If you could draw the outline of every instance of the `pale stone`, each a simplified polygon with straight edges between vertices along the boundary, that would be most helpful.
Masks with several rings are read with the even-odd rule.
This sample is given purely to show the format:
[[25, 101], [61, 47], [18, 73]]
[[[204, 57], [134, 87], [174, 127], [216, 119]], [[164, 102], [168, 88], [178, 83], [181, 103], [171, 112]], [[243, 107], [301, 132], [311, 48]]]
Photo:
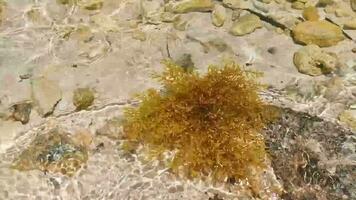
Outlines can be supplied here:
[[237, 36], [241, 36], [246, 34], [251, 33], [257, 29], [262, 27], [262, 23], [258, 16], [252, 14], [248, 14], [239, 18], [233, 25], [230, 31], [231, 34]]
[[297, 43], [308, 44], [315, 44], [321, 47], [326, 47], [336, 45], [336, 44], [344, 39], [343, 33], [340, 27], [327, 21], [307, 21], [305, 22], [300, 23], [292, 30], [294, 39]]
[[303, 47], [298, 51], [294, 54], [293, 60], [295, 65], [300, 73], [301, 73], [313, 76], [318, 76], [324, 74], [330, 73], [336, 69], [337, 62], [337, 58], [332, 53], [324, 52], [321, 48], [316, 45], [309, 45], [304, 47]]
[[215, 26], [219, 27], [223, 26], [224, 23], [226, 19], [226, 11], [225, 7], [222, 6], [218, 4], [217, 5], [216, 4], [212, 13], [212, 22]]
[[38, 112], [42, 117], [44, 117], [52, 113], [56, 104], [60, 101], [62, 97], [62, 93], [61, 90], [57, 84], [53, 81], [49, 80], [45, 78], [36, 78], [38, 79], [34, 79], [31, 81], [32, 89], [32, 95], [33, 101]]
[[171, 3], [166, 6], [166, 10], [175, 13], [179, 13], [198, 12], [204, 12], [213, 10], [214, 5], [212, 1], [210, 0], [182, 0], [184, 1], [180, 1], [173, 3]]

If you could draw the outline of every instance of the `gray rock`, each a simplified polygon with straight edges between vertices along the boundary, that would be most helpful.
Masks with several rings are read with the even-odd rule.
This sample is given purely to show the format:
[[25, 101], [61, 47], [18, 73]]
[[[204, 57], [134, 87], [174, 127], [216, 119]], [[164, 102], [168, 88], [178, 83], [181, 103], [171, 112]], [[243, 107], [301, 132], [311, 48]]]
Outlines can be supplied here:
[[43, 117], [50, 115], [53, 111], [56, 105], [62, 98], [62, 94], [61, 90], [56, 82], [49, 80], [45, 78], [36, 78], [31, 81], [32, 89], [32, 96], [34, 104], [39, 114]]

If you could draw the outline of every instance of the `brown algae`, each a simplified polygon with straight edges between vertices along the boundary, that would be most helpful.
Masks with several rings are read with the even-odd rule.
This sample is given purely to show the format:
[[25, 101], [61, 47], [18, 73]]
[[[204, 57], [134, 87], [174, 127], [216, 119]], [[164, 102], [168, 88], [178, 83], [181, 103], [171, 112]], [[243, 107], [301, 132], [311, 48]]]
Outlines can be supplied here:
[[237, 179], [248, 178], [251, 168], [262, 170], [265, 166], [266, 155], [264, 138], [261, 134], [262, 130], [273, 117], [270, 107], [264, 104], [258, 95], [258, 91], [262, 86], [254, 81], [259, 76], [257, 72], [242, 70], [236, 63], [229, 63], [220, 68], [216, 66], [210, 66], [206, 75], [200, 75], [197, 71], [187, 72], [181, 67], [169, 61], [165, 61], [166, 69], [162, 74], [155, 75], [155, 79], [159, 81], [163, 86], [162, 90], [150, 89], [137, 97], [141, 102], [139, 106], [128, 108], [125, 113], [124, 130], [124, 135], [127, 141], [122, 148], [132, 152], [140, 143], [149, 149], [149, 154], [159, 158], [167, 151], [175, 152], [174, 158], [169, 163], [169, 167], [177, 174], [183, 173], [187, 178], [210, 176], [215, 180], [222, 181], [231, 178]]

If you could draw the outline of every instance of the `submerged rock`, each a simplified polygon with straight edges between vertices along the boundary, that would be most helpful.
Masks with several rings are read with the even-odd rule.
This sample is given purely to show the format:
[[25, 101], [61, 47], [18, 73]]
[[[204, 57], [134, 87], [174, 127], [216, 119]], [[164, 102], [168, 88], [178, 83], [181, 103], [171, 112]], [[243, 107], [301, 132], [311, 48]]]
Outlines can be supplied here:
[[305, 200], [320, 199], [333, 199], [337, 200], [346, 199], [356, 199], [354, 180], [355, 174], [354, 160], [355, 152], [351, 155], [343, 150], [345, 146], [356, 145], [356, 140], [350, 140], [354, 133], [334, 123], [325, 121], [317, 117], [303, 113], [299, 113], [288, 109], [284, 109], [281, 113], [280, 119], [272, 123], [267, 129], [265, 134], [267, 147], [272, 159], [272, 166], [276, 175], [283, 185], [285, 192], [281, 199]]
[[300, 23], [292, 30], [294, 39], [297, 43], [308, 44], [315, 44], [321, 47], [326, 47], [336, 45], [336, 44], [344, 39], [343, 33], [340, 27], [327, 21], [307, 21], [305, 22]]
[[104, 3], [104, 0], [89, 0], [87, 1], [82, 3], [81, 6], [82, 7], [85, 9], [90, 10], [98, 10], [102, 8]]
[[324, 51], [316, 45], [310, 45], [303, 47], [298, 51], [294, 54], [293, 60], [295, 65], [300, 73], [301, 73], [313, 76], [318, 76], [320, 75], [329, 73], [335, 70], [337, 64], [337, 60], [336, 56], [331, 53], [326, 52]]
[[334, 0], [319, 0], [316, 5], [318, 7], [326, 7], [326, 6], [334, 4]]
[[82, 110], [86, 109], [90, 106], [91, 106], [94, 101], [94, 95], [93, 91], [89, 88], [79, 88], [75, 90], [73, 96], [73, 103], [76, 108], [76, 110]]
[[32, 104], [29, 102], [24, 102], [22, 103], [18, 103], [14, 105], [11, 107], [12, 113], [12, 117], [14, 120], [19, 121], [23, 124], [29, 123], [28, 122], [30, 118], [30, 115], [32, 107]]
[[239, 36], [245, 35], [251, 33], [257, 29], [262, 27], [262, 23], [258, 16], [252, 14], [248, 14], [241, 17], [235, 22], [230, 30], [230, 32], [232, 35]]
[[222, 6], [218, 4], [217, 5], [216, 4], [212, 13], [212, 21], [213, 25], [217, 26], [218, 27], [224, 26], [223, 25], [226, 19], [226, 11], [225, 7]]
[[171, 3], [166, 6], [166, 10], [175, 13], [179, 13], [198, 12], [204, 12], [213, 10], [214, 5], [212, 1], [213, 0], [184, 0], [173, 3]]
[[308, 21], [315, 21], [319, 20], [320, 16], [319, 17], [318, 10], [314, 7], [308, 7], [304, 9], [302, 15], [303, 13], [303, 18], [307, 20]]
[[192, 55], [190, 54], [184, 53], [186, 54], [181, 55], [175, 62], [176, 64], [180, 66], [186, 71], [190, 71], [194, 69], [195, 67], [195, 65], [192, 59]]
[[53, 130], [48, 133], [38, 135], [33, 141], [28, 148], [24, 150], [14, 162], [13, 168], [21, 171], [34, 170], [40, 170], [44, 172], [59, 173], [69, 176], [73, 176], [86, 162], [88, 158], [88, 146], [80, 145], [76, 143], [74, 139], [69, 136], [71, 134], [65, 133], [57, 130]]
[[36, 78], [31, 81], [32, 91], [32, 96], [34, 104], [39, 114], [43, 117], [45, 117], [52, 113], [56, 105], [62, 98], [62, 94], [61, 90], [56, 82], [49, 80], [45, 78]]

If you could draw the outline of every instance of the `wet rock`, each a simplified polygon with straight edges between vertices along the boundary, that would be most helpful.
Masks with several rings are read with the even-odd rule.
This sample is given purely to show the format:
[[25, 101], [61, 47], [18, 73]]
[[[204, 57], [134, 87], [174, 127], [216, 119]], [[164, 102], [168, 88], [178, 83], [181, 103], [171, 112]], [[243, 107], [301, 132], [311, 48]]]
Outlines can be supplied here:
[[79, 88], [75, 90], [73, 96], [73, 103], [76, 108], [76, 110], [82, 110], [86, 109], [93, 104], [94, 100], [94, 95], [93, 91], [89, 88]]
[[356, 30], [356, 18], [352, 18], [351, 20], [347, 20], [344, 24], [343, 28], [349, 30]]
[[212, 12], [212, 21], [213, 25], [217, 26], [218, 27], [224, 26], [223, 25], [226, 19], [226, 11], [225, 7], [222, 6], [218, 4], [216, 4], [213, 11]]
[[344, 39], [343, 33], [340, 27], [327, 21], [307, 21], [305, 22], [299, 23], [292, 31], [294, 40], [298, 43], [305, 44], [315, 44], [321, 47], [326, 47], [336, 45], [336, 44]]
[[166, 10], [175, 13], [179, 13], [198, 12], [204, 12], [213, 10], [214, 5], [212, 1], [213, 0], [181, 0], [183, 1], [173, 2], [175, 3], [172, 2], [166, 5]]
[[304, 9], [302, 14], [304, 19], [306, 19], [308, 21], [315, 21], [319, 20], [320, 16], [319, 17], [318, 10], [314, 7], [308, 7]]
[[56, 105], [62, 98], [62, 94], [61, 90], [56, 82], [49, 80], [45, 78], [36, 78], [31, 81], [32, 91], [32, 96], [35, 107], [39, 114], [43, 117], [50, 115], [53, 111]]
[[21, 102], [23, 103], [18, 103], [12, 106], [10, 109], [12, 112], [12, 118], [17, 121], [19, 121], [23, 124], [29, 123], [28, 122], [30, 118], [30, 115], [32, 107], [32, 104], [29, 102]]
[[251, 33], [257, 29], [262, 27], [262, 23], [258, 16], [252, 14], [248, 14], [241, 17], [235, 22], [230, 30], [230, 32], [232, 35], [239, 36], [245, 35]]
[[350, 0], [350, 2], [352, 10], [356, 12], [356, 0]]
[[337, 58], [334, 54], [323, 51], [322, 49], [315, 45], [309, 45], [304, 47], [303, 47], [298, 51], [294, 54], [293, 60], [295, 65], [300, 73], [301, 73], [313, 76], [318, 76], [324, 74], [330, 73], [336, 69], [337, 62]]

